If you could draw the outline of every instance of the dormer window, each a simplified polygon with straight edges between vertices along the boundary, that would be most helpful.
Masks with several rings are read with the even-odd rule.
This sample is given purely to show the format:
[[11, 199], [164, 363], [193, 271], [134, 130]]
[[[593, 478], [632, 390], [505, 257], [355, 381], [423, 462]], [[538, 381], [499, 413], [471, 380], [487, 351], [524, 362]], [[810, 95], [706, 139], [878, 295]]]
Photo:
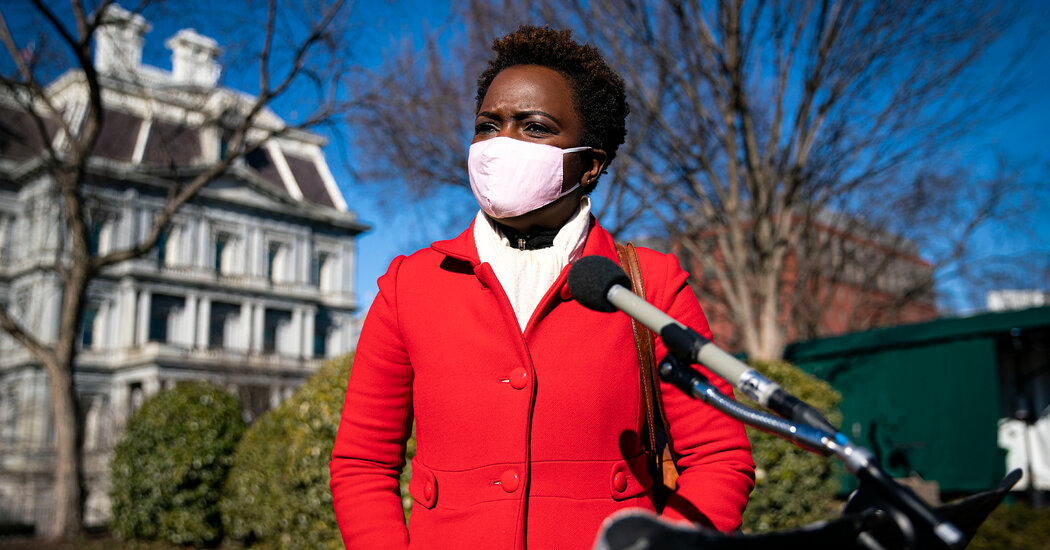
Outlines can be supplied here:
[[93, 256], [105, 254], [112, 249], [115, 220], [110, 217], [103, 215], [98, 215], [90, 224], [88, 230], [88, 243], [89, 253]]
[[211, 264], [217, 275], [235, 275], [244, 273], [243, 239], [239, 237], [237, 232], [228, 228], [213, 231], [211, 258]]
[[315, 328], [314, 331], [313, 354], [314, 358], [325, 358], [328, 354], [328, 339], [334, 327], [334, 323], [328, 312], [322, 309], [316, 313], [314, 323]]
[[157, 294], [152, 296], [150, 307], [148, 333], [148, 342], [169, 342], [174, 334], [177, 318], [185, 306], [185, 299], [181, 297]]
[[228, 347], [231, 332], [235, 329], [239, 320], [240, 312], [240, 307], [234, 304], [219, 302], [212, 302], [210, 310], [208, 347], [214, 349], [219, 349]]
[[330, 254], [323, 252], [319, 252], [314, 255], [311, 267], [311, 284], [323, 291], [328, 290], [330, 277], [329, 274], [331, 261]]
[[290, 281], [287, 275], [288, 267], [289, 245], [278, 241], [271, 241], [268, 246], [267, 266], [266, 277], [273, 283], [281, 283]]
[[290, 311], [266, 308], [264, 315], [264, 327], [262, 352], [267, 353], [277, 353], [283, 350], [285, 341], [290, 336], [288, 332], [292, 319], [292, 315]]
[[158, 267], [162, 267], [166, 265], [168, 254], [167, 247], [170, 237], [170, 232], [167, 230], [161, 232], [156, 243], [157, 259], [157, 263]]
[[99, 309], [97, 306], [87, 306], [84, 310], [82, 315], [79, 342], [81, 349], [89, 349], [93, 347], [94, 343], [95, 324]]
[[226, 250], [231, 239], [229, 234], [223, 233], [217, 233], [215, 238], [214, 257], [214, 266], [216, 273], [221, 274], [225, 273], [229, 270], [228, 262], [224, 262], [225, 258]]

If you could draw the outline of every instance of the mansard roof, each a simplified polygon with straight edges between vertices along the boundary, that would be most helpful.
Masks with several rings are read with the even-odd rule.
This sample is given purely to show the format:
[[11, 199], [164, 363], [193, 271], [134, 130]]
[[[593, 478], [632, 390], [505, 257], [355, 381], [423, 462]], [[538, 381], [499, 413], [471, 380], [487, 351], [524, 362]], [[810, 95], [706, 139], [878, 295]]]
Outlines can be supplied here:
[[38, 155], [43, 151], [45, 141], [52, 141], [56, 136], [58, 125], [54, 120], [49, 118], [43, 118], [38, 121], [26, 111], [0, 103], [0, 159], [18, 162], [26, 161]]
[[[168, 41], [175, 54], [172, 72], [140, 64], [141, 55], [126, 51], [131, 45], [116, 42], [115, 37], [99, 36], [106, 46], [97, 50], [95, 62], [102, 88], [102, 125], [92, 151], [93, 160], [114, 163], [123, 172], [137, 167], [155, 177], [167, 167], [182, 173], [219, 161], [227, 147], [222, 119], [244, 115], [256, 99], [252, 96], [216, 85], [219, 68], [212, 57], [203, 61], [180, 54], [177, 48], [212, 40], [185, 29]], [[274, 112], [264, 108], [254, 118], [246, 139], [251, 145], [240, 164], [256, 173], [277, 194], [306, 205], [346, 212], [347, 206], [330, 171], [321, 149], [327, 140], [318, 135], [289, 127]], [[33, 116], [23, 102], [6, 92], [0, 92], [0, 167], [10, 173], [25, 173], [27, 166], [38, 164], [49, 142], [56, 151], [63, 149], [63, 135], [54, 116]], [[82, 71], [69, 71], [50, 84], [46, 90], [50, 104], [55, 106], [74, 133], [79, 131], [86, 117], [88, 90], [86, 78]], [[35, 111], [47, 112], [37, 100]], [[115, 7], [126, 19], [133, 16]], [[140, 31], [149, 31], [146, 23]]]
[[[219, 151], [208, 151], [209, 147], [219, 148], [223, 146], [216, 130], [198, 126], [194, 127], [177, 118], [166, 118], [158, 114], [144, 116], [120, 107], [107, 105], [103, 109], [103, 123], [92, 151], [94, 157], [119, 163], [139, 166], [154, 173], [160, 168], [171, 167], [183, 169], [202, 165], [218, 160]], [[329, 171], [319, 146], [280, 136], [257, 145], [245, 155], [244, 163], [253, 170], [276, 191], [296, 200], [327, 208], [345, 211], [347, 207]], [[0, 103], [0, 163], [20, 164], [45, 154], [45, 142], [58, 147], [58, 123], [47, 117], [39, 121], [24, 109], [16, 105]], [[79, 128], [81, 120], [74, 127]]]

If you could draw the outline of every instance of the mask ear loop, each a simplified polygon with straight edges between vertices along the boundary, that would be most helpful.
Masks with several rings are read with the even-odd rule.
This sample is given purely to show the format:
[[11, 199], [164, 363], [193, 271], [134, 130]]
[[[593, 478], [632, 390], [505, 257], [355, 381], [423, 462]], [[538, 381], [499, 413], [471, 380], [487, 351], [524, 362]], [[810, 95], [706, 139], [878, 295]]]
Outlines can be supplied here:
[[[589, 146], [581, 146], [579, 147], [574, 147], [570, 148], [562, 149], [563, 154], [574, 153], [594, 149]], [[582, 181], [565, 191], [558, 195], [556, 200], [561, 198], [569, 194], [578, 188], [580, 188], [582, 184]]]
[[[578, 147], [563, 149], [563, 154], [573, 153], [578, 152], [589, 150], [593, 150], [593, 147], [587, 146], [582, 146]], [[581, 181], [572, 188], [559, 196], [559, 198], [563, 197], [577, 188], [582, 186], [583, 182]], [[591, 185], [594, 181], [593, 179], [586, 184]]]
[[559, 194], [556, 200], [561, 198], [571, 193], [576, 190], [576, 189], [581, 187], [581, 183], [578, 182], [578, 183], [569, 189]]

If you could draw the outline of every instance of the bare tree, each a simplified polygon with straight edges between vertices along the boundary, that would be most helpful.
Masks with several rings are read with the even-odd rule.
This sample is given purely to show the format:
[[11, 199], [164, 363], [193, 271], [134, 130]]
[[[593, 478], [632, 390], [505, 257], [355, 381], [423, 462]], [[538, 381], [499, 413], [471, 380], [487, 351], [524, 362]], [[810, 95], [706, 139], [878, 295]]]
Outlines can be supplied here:
[[[654, 232], [653, 221], [695, 261], [693, 285], [706, 309], [730, 320], [740, 329], [739, 347], [755, 358], [779, 358], [788, 336], [817, 336], [821, 311], [837, 306], [827, 285], [847, 284], [879, 299], [850, 306], [850, 327], [860, 328], [895, 319], [894, 311], [918, 299], [933, 300], [933, 273], [951, 270], [970, 259], [973, 232], [1000, 216], [1020, 181], [1009, 169], [987, 179], [955, 170], [947, 160], [961, 139], [1014, 108], [1009, 93], [1023, 67], [1024, 40], [1016, 40], [1015, 56], [991, 72], [983, 57], [1008, 32], [1019, 32], [1017, 8], [974, 1], [909, 2], [791, 1], [745, 2], [741, 0], [645, 2], [535, 0], [531, 2], [471, 2], [462, 16], [469, 34], [449, 56], [434, 54], [419, 62], [402, 53], [377, 80], [407, 95], [377, 97], [359, 116], [393, 119], [387, 109], [415, 105], [429, 113], [411, 117], [414, 126], [382, 133], [394, 156], [375, 149], [369, 158], [414, 189], [431, 193], [442, 184], [463, 188], [472, 84], [466, 80], [490, 53], [484, 41], [525, 22], [571, 28], [579, 38], [597, 45], [626, 80], [631, 110], [627, 143], [599, 189], [603, 220], [613, 231]], [[914, 246], [937, 256], [910, 278], [888, 283], [901, 269], [901, 251]], [[864, 240], [862, 248], [835, 234]], [[375, 135], [364, 135], [361, 142], [377, 142]]]
[[[240, 157], [272, 138], [329, 123], [345, 109], [338, 78], [348, 71], [346, 40], [349, 9], [343, 0], [299, 5], [272, 0], [237, 13], [244, 30], [229, 35], [245, 37], [244, 43], [230, 57], [252, 62], [257, 79], [249, 96], [213, 86], [178, 88], [187, 116], [183, 123], [193, 131], [210, 132], [224, 143], [221, 151], [187, 167], [172, 160], [151, 172], [152, 182], [167, 189], [167, 200], [143, 234], [128, 246], [102, 250], [92, 246], [93, 216], [99, 215], [90, 183], [105, 175], [104, 167], [93, 158], [105, 123], [108, 86], [140, 86], [133, 73], [114, 79], [111, 70], [101, 70], [92, 61], [92, 47], [101, 47], [100, 35], [120, 31], [119, 25], [138, 16], [104, 0], [92, 11], [79, 0], [72, 0], [66, 10], [59, 10], [53, 3], [37, 0], [30, 5], [0, 8], [0, 39], [9, 58], [2, 65], [13, 69], [0, 80], [0, 95], [14, 116], [5, 120], [5, 132], [16, 131], [23, 145], [33, 150], [32, 160], [52, 181], [63, 232], [53, 263], [45, 268], [57, 274], [61, 289], [58, 331], [54, 337], [35, 333], [10, 303], [0, 303], [0, 326], [42, 365], [48, 377], [55, 434], [56, 465], [54, 493], [55, 509], [54, 523], [45, 530], [56, 537], [73, 538], [83, 532], [83, 486], [82, 425], [74, 380], [78, 337], [89, 287], [100, 274], [152, 251], [180, 208], [193, 199], [201, 189], [230, 171]], [[271, 106], [292, 100], [291, 96], [309, 96], [310, 108], [289, 124], [272, 115]], [[57, 71], [72, 65], [70, 80], [87, 91], [86, 97], [64, 95], [47, 84]], [[28, 37], [25, 28], [12, 28], [12, 14], [24, 22], [26, 17], [45, 25], [39, 33]], [[178, 147], [178, 128], [162, 146]], [[20, 121], [25, 127], [11, 127]]]

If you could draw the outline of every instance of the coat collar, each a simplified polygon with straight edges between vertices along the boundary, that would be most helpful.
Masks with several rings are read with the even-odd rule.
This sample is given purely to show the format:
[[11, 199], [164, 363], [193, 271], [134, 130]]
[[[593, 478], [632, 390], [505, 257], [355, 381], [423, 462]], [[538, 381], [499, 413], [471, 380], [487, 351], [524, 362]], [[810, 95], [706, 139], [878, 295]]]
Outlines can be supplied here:
[[[480, 264], [476, 246], [474, 241], [473, 232], [474, 220], [469, 227], [453, 239], [436, 241], [430, 245], [432, 249], [451, 258], [465, 262], [475, 268]], [[590, 215], [590, 229], [584, 245], [583, 255], [601, 255], [617, 261], [615, 242], [610, 234], [602, 228], [595, 217]]]

